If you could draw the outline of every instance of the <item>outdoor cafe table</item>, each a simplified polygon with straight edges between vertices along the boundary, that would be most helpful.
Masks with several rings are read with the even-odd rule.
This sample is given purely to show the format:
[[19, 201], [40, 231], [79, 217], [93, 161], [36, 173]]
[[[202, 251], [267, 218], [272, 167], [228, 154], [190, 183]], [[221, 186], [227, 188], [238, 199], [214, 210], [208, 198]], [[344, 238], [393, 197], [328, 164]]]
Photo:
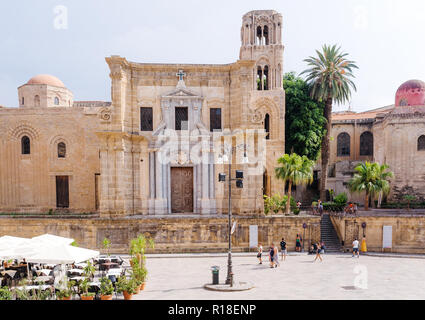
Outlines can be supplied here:
[[74, 266], [78, 269], [82, 269], [86, 267], [87, 265], [87, 263], [76, 263]]
[[112, 268], [114, 269], [109, 269], [107, 273], [107, 276], [113, 275], [118, 276], [122, 273], [123, 269], [119, 268]]
[[106, 263], [102, 263], [101, 265], [102, 269], [106, 271], [113, 268], [119, 268], [119, 264], [118, 263], [108, 262]]
[[50, 269], [43, 269], [39, 270], [36, 270], [37, 275], [40, 276], [49, 276], [49, 274], [53, 271]]
[[16, 289], [21, 290], [22, 290], [26, 289], [27, 291], [29, 290], [36, 289], [34, 290], [39, 290], [41, 287], [41, 290], [45, 290], [50, 288], [54, 288], [50, 285], [40, 285], [42, 286], [36, 285], [29, 285], [31, 286], [27, 286], [23, 287], [25, 286], [16, 287]]
[[84, 271], [81, 269], [71, 269], [67, 271], [69, 273], [67, 274], [73, 275], [71, 274], [81, 275]]
[[37, 277], [33, 280], [36, 282], [48, 282], [54, 279], [52, 278], [54, 277], [46, 276], [40, 276], [38, 277]]
[[73, 276], [75, 277], [69, 277], [70, 282], [71, 281], [74, 281], [79, 282], [85, 279], [85, 277], [77, 276]]

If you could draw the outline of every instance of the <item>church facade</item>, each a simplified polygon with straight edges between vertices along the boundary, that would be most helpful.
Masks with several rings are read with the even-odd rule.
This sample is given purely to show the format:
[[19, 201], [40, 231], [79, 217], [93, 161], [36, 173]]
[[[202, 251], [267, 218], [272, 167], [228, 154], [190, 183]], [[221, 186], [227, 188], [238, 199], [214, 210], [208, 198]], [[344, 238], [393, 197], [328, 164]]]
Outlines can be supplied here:
[[393, 105], [358, 113], [348, 111], [332, 114], [332, 133], [330, 165], [330, 176], [328, 180], [328, 189], [334, 189], [336, 194], [346, 191], [351, 200], [363, 203], [364, 199], [362, 195], [350, 193], [346, 185], [353, 175], [355, 166], [360, 162], [367, 161], [389, 164], [389, 168], [394, 174], [391, 184], [391, 190], [388, 199], [392, 201], [403, 201], [404, 195], [414, 195], [418, 201], [425, 201], [425, 82], [418, 80], [409, 80], [400, 85], [395, 95], [395, 101]]
[[18, 88], [19, 108], [0, 108], [0, 212], [45, 212], [51, 210], [61, 210], [73, 212], [99, 212], [104, 217], [115, 217], [145, 215], [164, 215], [188, 213], [206, 215], [226, 213], [228, 209], [228, 183], [218, 182], [218, 173], [226, 173], [229, 177], [228, 162], [232, 162], [231, 177], [235, 177], [235, 169], [244, 172], [243, 188], [232, 187], [232, 209], [235, 214], [248, 215], [263, 212], [263, 194], [282, 192], [283, 185], [273, 175], [276, 160], [284, 153], [285, 94], [282, 85], [283, 68], [282, 15], [269, 9], [246, 13], [242, 19], [240, 56], [238, 61], [229, 64], [215, 65], [136, 63], [119, 56], [106, 57], [111, 79], [111, 102], [93, 101], [74, 101], [72, 92], [56, 77], [48, 75], [37, 75]]

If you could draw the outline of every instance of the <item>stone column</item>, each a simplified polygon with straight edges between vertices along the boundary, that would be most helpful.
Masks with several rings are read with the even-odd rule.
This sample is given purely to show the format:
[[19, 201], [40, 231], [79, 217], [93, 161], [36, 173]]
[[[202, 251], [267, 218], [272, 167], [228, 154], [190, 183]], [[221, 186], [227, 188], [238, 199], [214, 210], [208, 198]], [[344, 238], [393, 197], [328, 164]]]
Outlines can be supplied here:
[[167, 201], [165, 192], [166, 178], [165, 166], [160, 160], [160, 156], [159, 151], [154, 152], [155, 158], [155, 177], [156, 186], [155, 209], [155, 214], [165, 214], [168, 212], [167, 207]]

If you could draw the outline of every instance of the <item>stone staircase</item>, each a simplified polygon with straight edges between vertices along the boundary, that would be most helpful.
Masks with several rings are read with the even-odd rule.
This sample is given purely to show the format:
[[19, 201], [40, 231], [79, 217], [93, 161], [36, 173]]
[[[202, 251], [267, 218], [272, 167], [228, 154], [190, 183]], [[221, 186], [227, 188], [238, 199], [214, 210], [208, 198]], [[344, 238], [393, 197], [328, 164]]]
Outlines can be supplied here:
[[320, 227], [321, 225], [321, 239], [325, 244], [325, 249], [326, 247], [325, 253], [340, 252], [341, 252], [341, 242], [338, 236], [330, 218], [329, 214], [323, 214], [321, 220]]

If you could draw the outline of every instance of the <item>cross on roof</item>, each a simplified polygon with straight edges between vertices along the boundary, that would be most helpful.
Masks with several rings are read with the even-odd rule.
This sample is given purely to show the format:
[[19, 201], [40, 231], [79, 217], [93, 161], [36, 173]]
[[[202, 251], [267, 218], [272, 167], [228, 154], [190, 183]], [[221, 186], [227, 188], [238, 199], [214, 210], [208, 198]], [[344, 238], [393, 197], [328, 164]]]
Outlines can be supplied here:
[[183, 72], [183, 70], [179, 70], [179, 72], [175, 75], [179, 77], [179, 81], [182, 81], [184, 76], [186, 76], [186, 73]]

